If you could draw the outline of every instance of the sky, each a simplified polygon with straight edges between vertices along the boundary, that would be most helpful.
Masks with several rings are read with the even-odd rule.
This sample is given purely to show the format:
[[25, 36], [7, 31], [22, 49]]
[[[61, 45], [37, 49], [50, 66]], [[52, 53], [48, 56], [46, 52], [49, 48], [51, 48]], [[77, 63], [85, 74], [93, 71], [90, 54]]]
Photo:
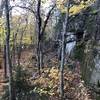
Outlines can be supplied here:
[[[20, 8], [16, 7], [17, 8], [13, 8], [12, 11], [12, 15], [19, 15], [25, 12], [24, 11], [24, 10]], [[16, 1], [11, 0], [10, 3], [11, 6], [19, 5], [20, 4], [20, 0], [14, 0]]]
[[[56, 0], [46, 0], [46, 2], [43, 6], [43, 8], [45, 12], [46, 13], [47, 13], [49, 9], [47, 9], [51, 6], [50, 5], [54, 4], [52, 2]], [[17, 8], [13, 8], [12, 13], [12, 15], [19, 15], [25, 13], [25, 10], [24, 10], [20, 8], [16, 7]], [[20, 5], [20, 3], [21, 5], [20, 0], [14, 0], [16, 1], [11, 0], [10, 3], [11, 6]]]

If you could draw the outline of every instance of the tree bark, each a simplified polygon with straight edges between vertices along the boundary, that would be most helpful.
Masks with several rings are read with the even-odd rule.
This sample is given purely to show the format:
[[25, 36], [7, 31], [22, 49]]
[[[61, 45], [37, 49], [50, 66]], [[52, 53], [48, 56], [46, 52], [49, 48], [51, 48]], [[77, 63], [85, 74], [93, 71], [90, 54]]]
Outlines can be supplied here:
[[8, 4], [9, 6], [9, 1], [7, 0], [5, 0], [5, 8], [6, 14], [5, 12], [6, 16], [6, 31], [7, 29], [6, 36], [6, 49], [7, 63], [8, 61], [7, 65], [9, 73], [9, 100], [14, 100], [13, 95], [13, 82], [12, 69], [11, 59], [10, 54], [10, 26], [9, 13], [9, 8]]
[[6, 50], [6, 45], [4, 45], [4, 77], [7, 78], [7, 63]]
[[37, 5], [37, 17], [36, 15], [37, 19], [36, 17], [37, 21], [37, 26], [38, 38], [38, 42], [37, 53], [38, 63], [38, 67], [39, 73], [40, 75], [40, 71], [42, 68], [42, 43], [41, 39], [42, 41], [41, 36], [41, 25], [42, 25], [41, 21], [42, 23], [41, 18], [41, 0], [38, 0]]
[[67, 12], [66, 16], [65, 21], [63, 24], [63, 28], [62, 37], [62, 42], [61, 55], [61, 59], [60, 72], [60, 92], [61, 100], [65, 99], [64, 98], [64, 76], [63, 75], [64, 71], [64, 67], [65, 55], [65, 35], [67, 31], [68, 22], [69, 12], [69, 0], [67, 2]]

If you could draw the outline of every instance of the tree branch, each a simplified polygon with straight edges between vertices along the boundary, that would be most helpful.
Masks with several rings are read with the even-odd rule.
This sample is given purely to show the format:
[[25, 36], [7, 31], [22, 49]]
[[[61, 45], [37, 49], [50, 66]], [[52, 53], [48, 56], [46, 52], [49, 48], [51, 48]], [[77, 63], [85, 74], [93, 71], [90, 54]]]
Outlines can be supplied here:
[[16, 7], [28, 10], [36, 16], [36, 14], [34, 10], [28, 7], [17, 5], [13, 6], [11, 6], [9, 10], [11, 10]]
[[55, 4], [50, 10], [47, 15], [46, 20], [45, 19], [44, 24], [41, 31], [41, 34], [43, 34], [45, 30], [47, 24], [50, 17], [51, 13], [55, 7], [57, 5]]

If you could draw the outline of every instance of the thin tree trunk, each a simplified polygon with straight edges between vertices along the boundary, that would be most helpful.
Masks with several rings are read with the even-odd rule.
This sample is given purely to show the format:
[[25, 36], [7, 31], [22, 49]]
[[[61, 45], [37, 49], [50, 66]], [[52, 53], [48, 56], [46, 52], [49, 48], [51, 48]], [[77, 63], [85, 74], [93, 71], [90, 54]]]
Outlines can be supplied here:
[[64, 93], [64, 89], [63, 91], [64, 87], [64, 79], [62, 78], [64, 78], [63, 74], [64, 68], [64, 57], [65, 51], [64, 46], [65, 42], [64, 44], [65, 39], [64, 41], [65, 36], [64, 38], [64, 33], [63, 31], [62, 43], [62, 47], [61, 56], [61, 60], [60, 73], [60, 91], [61, 99], [63, 99]]
[[17, 32], [14, 34], [13, 32], [13, 44], [12, 49], [13, 47], [12, 52], [12, 65], [13, 67], [16, 63], [16, 55], [15, 57], [16, 53], [16, 42]]
[[43, 58], [42, 45], [42, 41], [40, 39], [38, 42], [38, 47], [37, 51], [38, 55], [38, 65], [39, 75], [41, 72], [42, 67], [43, 69]]
[[42, 67], [42, 65], [41, 61], [42, 61], [41, 57], [42, 53], [41, 42], [41, 9], [40, 11], [41, 7], [41, 0], [38, 0], [37, 9], [37, 24], [38, 38], [38, 46], [37, 51], [38, 63], [38, 67], [39, 73], [40, 75], [40, 71]]
[[18, 49], [18, 66], [20, 66], [20, 61], [22, 49], [22, 45], [23, 35], [23, 31], [20, 38], [20, 43]]
[[38, 62], [37, 63], [39, 74], [41, 73], [40, 68], [40, 43], [38, 39], [38, 43], [37, 52], [37, 60]]
[[6, 45], [4, 45], [4, 77], [7, 78], [7, 63], [6, 50]]
[[6, 18], [6, 31], [7, 29], [6, 36], [6, 49], [7, 63], [8, 61], [7, 65], [9, 73], [9, 100], [14, 100], [13, 95], [13, 82], [12, 71], [12, 67], [10, 53], [10, 40], [9, 42], [10, 38], [10, 27], [9, 14], [9, 5], [8, 7], [9, 1], [7, 0], [5, 0], [5, 4]]
[[68, 21], [69, 13], [69, 0], [67, 2], [67, 12], [66, 16], [65, 21], [63, 24], [63, 28], [62, 37], [62, 42], [61, 55], [61, 60], [60, 73], [60, 92], [61, 100], [65, 99], [64, 98], [64, 76], [63, 75], [64, 71], [64, 67], [65, 55], [65, 35], [67, 32]]

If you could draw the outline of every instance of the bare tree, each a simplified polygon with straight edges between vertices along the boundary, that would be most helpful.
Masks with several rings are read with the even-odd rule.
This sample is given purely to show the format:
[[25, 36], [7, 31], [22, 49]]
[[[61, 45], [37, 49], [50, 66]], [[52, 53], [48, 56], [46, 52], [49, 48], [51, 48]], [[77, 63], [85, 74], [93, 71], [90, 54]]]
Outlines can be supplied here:
[[42, 24], [43, 20], [42, 22], [41, 11], [41, 0], [38, 0], [37, 7], [36, 17], [37, 25], [38, 41], [38, 46], [37, 50], [38, 62], [39, 74], [40, 72], [40, 70], [43, 66], [43, 49], [42, 51], [43, 43], [43, 38], [45, 29], [47, 25], [47, 24], [52, 12], [56, 5], [54, 3], [54, 6], [50, 9], [48, 13], [45, 21], [44, 22], [43, 27]]
[[63, 74], [64, 68], [64, 64], [65, 56], [64, 58], [65, 52], [65, 35], [67, 31], [68, 22], [69, 12], [69, 0], [67, 2], [67, 11], [66, 15], [65, 22], [63, 22], [63, 26], [62, 39], [62, 43], [61, 47], [62, 45], [61, 50], [61, 60], [60, 73], [60, 91], [61, 99], [63, 99], [64, 93], [64, 78]]

